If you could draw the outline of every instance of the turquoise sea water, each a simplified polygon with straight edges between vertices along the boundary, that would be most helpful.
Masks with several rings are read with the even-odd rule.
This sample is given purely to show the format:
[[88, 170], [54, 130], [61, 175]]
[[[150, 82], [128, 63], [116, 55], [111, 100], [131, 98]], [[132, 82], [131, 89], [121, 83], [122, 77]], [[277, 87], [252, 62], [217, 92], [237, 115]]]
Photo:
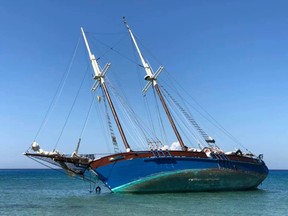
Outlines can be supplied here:
[[115, 215], [119, 216], [124, 215], [180, 215], [272, 215], [288, 215], [288, 171], [270, 171], [269, 177], [260, 185], [258, 190], [235, 192], [191, 193], [145, 194], [140, 195], [130, 194], [116, 194], [108, 193], [102, 188], [102, 194], [90, 193], [90, 184], [86, 181], [73, 178], [54, 170], [0, 170], [0, 215], [59, 215], [63, 216], [70, 215]]

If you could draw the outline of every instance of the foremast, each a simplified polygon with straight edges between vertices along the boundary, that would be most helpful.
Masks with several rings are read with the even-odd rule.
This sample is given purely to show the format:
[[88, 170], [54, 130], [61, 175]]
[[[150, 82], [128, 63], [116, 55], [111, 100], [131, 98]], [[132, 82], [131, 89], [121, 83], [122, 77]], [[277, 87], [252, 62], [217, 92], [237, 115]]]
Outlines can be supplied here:
[[106, 97], [115, 121], [121, 137], [122, 139], [127, 152], [131, 151], [131, 149], [123, 130], [116, 111], [115, 109], [109, 93], [106, 86], [104, 78], [107, 71], [111, 64], [107, 63], [102, 71], [100, 69], [95, 56], [96, 55], [92, 54], [90, 48], [85, 34], [83, 28], [81, 28], [81, 30], [83, 37], [89, 56], [92, 66], [94, 73], [94, 80], [96, 80], [92, 88], [95, 91], [100, 84], [103, 89]]
[[156, 91], [170, 123], [180, 145], [182, 150], [185, 151], [187, 150], [187, 146], [184, 143], [178, 130], [169, 110], [162, 94], [157, 82], [157, 78], [162, 71], [164, 67], [162, 66], [159, 67], [155, 74], [153, 73], [152, 69], [149, 64], [145, 61], [136, 41], [131, 29], [130, 28], [124, 17], [123, 18], [124, 24], [125, 24], [133, 42], [137, 51], [143, 66], [146, 72], [146, 76], [143, 78], [147, 81], [149, 81], [143, 90], [144, 94], [152, 84], [153, 86]]

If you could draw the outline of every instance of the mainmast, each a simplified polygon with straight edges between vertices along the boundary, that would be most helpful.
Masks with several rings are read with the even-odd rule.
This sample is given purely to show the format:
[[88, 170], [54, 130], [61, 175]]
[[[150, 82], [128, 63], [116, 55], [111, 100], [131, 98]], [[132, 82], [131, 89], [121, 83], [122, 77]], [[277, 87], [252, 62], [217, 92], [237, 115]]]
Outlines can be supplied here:
[[101, 85], [104, 91], [105, 95], [107, 99], [112, 113], [114, 118], [120, 134], [124, 144], [127, 151], [130, 151], [131, 149], [129, 144], [124, 133], [117, 114], [112, 101], [109, 93], [106, 86], [104, 78], [107, 71], [111, 64], [109, 63], [107, 63], [102, 71], [100, 71], [100, 69], [96, 60], [95, 55], [91, 53], [89, 45], [84, 32], [83, 28], [81, 28], [81, 30], [83, 37], [84, 41], [86, 45], [90, 60], [91, 60], [92, 67], [93, 67], [95, 84], [93, 85], [92, 90], [94, 90], [95, 91], [99, 85]]
[[161, 66], [159, 67], [155, 74], [154, 75], [152, 69], [150, 66], [144, 59], [142, 54], [138, 46], [134, 36], [128, 24], [125, 19], [125, 17], [123, 17], [124, 24], [125, 24], [127, 28], [133, 42], [138, 53], [143, 66], [145, 70], [147, 75], [143, 78], [148, 81], [149, 81], [143, 90], [144, 94], [152, 84], [156, 91], [164, 109], [170, 123], [176, 136], [183, 151], [186, 151], [187, 149], [182, 139], [169, 110], [161, 92], [159, 87], [157, 83], [157, 78], [163, 69], [165, 67]]

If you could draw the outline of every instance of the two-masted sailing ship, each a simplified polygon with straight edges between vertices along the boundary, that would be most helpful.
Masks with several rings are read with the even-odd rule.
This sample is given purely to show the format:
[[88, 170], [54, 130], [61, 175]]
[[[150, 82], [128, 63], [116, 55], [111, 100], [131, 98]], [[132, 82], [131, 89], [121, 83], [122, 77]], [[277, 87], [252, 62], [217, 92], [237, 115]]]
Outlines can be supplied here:
[[[109, 86], [106, 85], [105, 78], [107, 72], [110, 66], [110, 62], [101, 70], [96, 58], [91, 51], [84, 30], [81, 28], [82, 35], [87, 49], [94, 73], [93, 77], [95, 82], [92, 88], [93, 91], [102, 90], [105, 98], [118, 130], [125, 148], [123, 152], [119, 151], [108, 155], [96, 157], [93, 154], [89, 155], [84, 155], [78, 154], [79, 144], [72, 155], [67, 155], [61, 154], [57, 151], [48, 152], [41, 149], [39, 145], [35, 140], [25, 155], [34, 159], [51, 163], [60, 167], [69, 172], [83, 177], [89, 173], [94, 175], [99, 180], [104, 183], [111, 192], [145, 193], [164, 192], [215, 191], [255, 189], [268, 176], [268, 169], [263, 160], [262, 155], [256, 156], [250, 152], [244, 153], [240, 149], [230, 152], [225, 152], [216, 144], [214, 139], [207, 135], [195, 120], [181, 105], [177, 103], [177, 107], [182, 111], [182, 114], [187, 120], [199, 133], [202, 137], [204, 141], [199, 148], [191, 148], [183, 140], [179, 129], [179, 125], [174, 119], [167, 101], [170, 96], [158, 83], [157, 79], [164, 67], [160, 66], [158, 70], [154, 73], [149, 63], [144, 58], [138, 45], [135, 37], [124, 18], [124, 23], [126, 27], [138, 54], [143, 68], [146, 73], [145, 79], [147, 83], [143, 90], [144, 94], [151, 88], [155, 91], [155, 95], [157, 96], [179, 144], [181, 149], [176, 150], [165, 148], [159, 144], [152, 145], [151, 139], [147, 139], [147, 148], [141, 151], [133, 149], [127, 139], [117, 112], [109, 93]], [[115, 145], [116, 137], [112, 133], [111, 145]]]

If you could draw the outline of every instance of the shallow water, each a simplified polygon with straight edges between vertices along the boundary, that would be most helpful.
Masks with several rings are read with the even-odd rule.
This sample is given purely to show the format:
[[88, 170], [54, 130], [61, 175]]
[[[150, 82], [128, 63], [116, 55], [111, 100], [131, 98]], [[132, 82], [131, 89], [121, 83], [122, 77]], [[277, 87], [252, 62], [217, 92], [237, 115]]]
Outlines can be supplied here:
[[64, 175], [58, 171], [52, 170], [0, 170], [0, 215], [78, 215], [82, 214], [89, 215], [115, 215], [119, 216], [124, 215], [174, 215], [250, 215], [287, 215], [288, 205], [288, 171], [271, 171], [267, 179], [260, 185], [258, 190], [248, 191], [189, 193], [147, 194], [138, 195], [134, 194], [112, 194], [103, 188], [101, 194], [96, 194], [94, 190], [90, 193], [90, 183], [85, 181]]

